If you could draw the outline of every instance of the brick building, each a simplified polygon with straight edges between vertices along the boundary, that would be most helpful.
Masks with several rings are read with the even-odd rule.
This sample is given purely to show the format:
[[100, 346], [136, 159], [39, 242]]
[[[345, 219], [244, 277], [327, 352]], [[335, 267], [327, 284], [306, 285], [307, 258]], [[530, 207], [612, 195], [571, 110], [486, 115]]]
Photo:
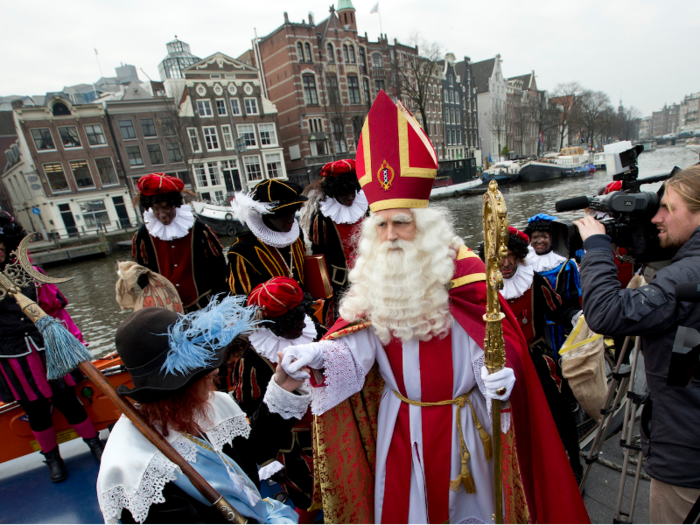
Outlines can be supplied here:
[[464, 137], [464, 143], [468, 151], [465, 153], [466, 157], [473, 157], [477, 160], [477, 165], [481, 165], [481, 154], [479, 142], [478, 109], [477, 96], [471, 59], [465, 56], [464, 60], [455, 64], [455, 71], [458, 76], [462, 89], [462, 126]]
[[679, 132], [700, 132], [700, 92], [698, 92], [684, 97], [679, 109]]
[[680, 121], [680, 105], [676, 104], [669, 106], [665, 105], [660, 111], [652, 112], [652, 137], [659, 138], [667, 134], [678, 134]]
[[537, 88], [534, 70], [529, 74], [509, 78], [507, 88], [507, 103], [506, 138], [507, 144], [516, 156], [525, 156], [536, 155], [538, 151], [539, 130], [536, 122], [539, 110], [538, 106], [540, 93]]

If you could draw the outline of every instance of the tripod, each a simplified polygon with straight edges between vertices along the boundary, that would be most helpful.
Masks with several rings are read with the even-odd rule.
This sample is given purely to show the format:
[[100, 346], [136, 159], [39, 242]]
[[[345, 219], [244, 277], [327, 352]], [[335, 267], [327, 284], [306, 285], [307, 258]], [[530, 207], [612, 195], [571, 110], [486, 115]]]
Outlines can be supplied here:
[[[634, 346], [631, 365], [623, 364], [633, 340], [629, 335], [625, 340], [612, 375], [612, 382], [609, 387], [603, 409], [601, 409], [602, 418], [599, 423], [589, 454], [585, 459], [587, 466], [580, 484], [580, 490], [583, 491], [593, 463], [597, 462], [601, 449], [611, 427], [613, 416], [626, 398], [625, 413], [620, 443], [624, 450], [624, 458], [621, 477], [613, 523], [632, 523], [642, 464], [642, 453], [641, 446], [633, 443], [634, 422], [641, 411], [641, 407], [646, 401], [647, 395], [633, 392], [634, 378], [639, 356], [640, 342], [638, 337], [634, 339]], [[621, 509], [630, 456], [633, 452], [637, 452], [637, 468], [635, 474], [634, 485], [629, 512], [625, 513]]]

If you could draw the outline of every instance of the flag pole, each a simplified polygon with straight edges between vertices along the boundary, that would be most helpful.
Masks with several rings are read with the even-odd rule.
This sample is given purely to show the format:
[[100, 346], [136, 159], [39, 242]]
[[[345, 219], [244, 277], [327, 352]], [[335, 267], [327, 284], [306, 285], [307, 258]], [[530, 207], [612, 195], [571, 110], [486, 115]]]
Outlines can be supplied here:
[[101, 78], [105, 77], [104, 76], [102, 72], [101, 67], [99, 60], [98, 52], [95, 47], [94, 49], [96, 60], [100, 74]]
[[381, 10], [378, 8], [377, 12], [379, 16], [380, 26], [380, 35], [383, 34], [382, 21], [381, 14]]

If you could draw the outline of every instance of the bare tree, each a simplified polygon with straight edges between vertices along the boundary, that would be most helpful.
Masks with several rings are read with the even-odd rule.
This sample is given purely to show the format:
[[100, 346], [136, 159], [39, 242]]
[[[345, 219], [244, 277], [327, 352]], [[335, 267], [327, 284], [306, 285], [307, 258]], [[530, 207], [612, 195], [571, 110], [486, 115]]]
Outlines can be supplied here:
[[513, 106], [511, 124], [513, 143], [513, 148], [517, 154], [522, 156], [530, 152], [525, 151], [524, 142], [530, 139], [530, 134], [531, 122], [529, 110], [519, 101]]
[[[183, 182], [188, 182], [195, 186], [193, 179], [193, 162], [197, 154], [192, 150], [191, 141], [188, 132], [188, 127], [197, 129], [193, 122], [188, 122], [188, 117], [182, 117], [180, 113], [180, 104], [172, 99], [164, 99], [158, 109], [161, 131], [167, 142], [177, 146], [177, 151], [172, 152], [175, 159], [179, 153], [184, 163], [190, 180]], [[201, 142], [199, 142], [201, 152], [203, 149]], [[197, 141], [202, 141], [198, 136]], [[171, 155], [170, 151], [165, 154]]]
[[558, 112], [558, 123], [559, 149], [563, 148], [564, 140], [570, 133], [570, 125], [577, 110], [581, 99], [580, 95], [583, 90], [581, 86], [576, 82], [570, 82], [566, 83], [561, 83], [556, 86], [553, 92], [552, 99], [556, 99], [556, 105]]
[[494, 134], [497, 136], [498, 147], [497, 158], [500, 158], [502, 147], [502, 142], [507, 129], [507, 124], [508, 120], [506, 102], [498, 99], [492, 99], [492, 105], [488, 126], [491, 132], [491, 141]]
[[424, 131], [429, 135], [428, 116], [428, 97], [431, 82], [442, 74], [439, 62], [443, 57], [442, 48], [437, 42], [427, 43], [418, 33], [414, 33], [409, 40], [409, 44], [417, 49], [416, 55], [401, 52], [396, 49], [397, 72], [398, 70], [397, 80], [403, 95], [410, 101], [420, 114]]
[[[529, 117], [537, 133], [538, 139], [540, 134], [544, 135], [558, 126], [558, 116], [557, 111], [550, 102], [548, 97], [546, 91], [538, 91], [528, 98]], [[538, 144], [537, 151], [538, 157], [542, 154], [541, 149], [544, 145], [538, 140]]]
[[596, 135], [604, 128], [604, 120], [612, 109], [608, 95], [601, 91], [594, 92], [586, 89], [582, 94], [580, 102], [580, 109], [578, 116], [580, 127], [585, 130], [586, 136], [586, 141], [593, 150]]

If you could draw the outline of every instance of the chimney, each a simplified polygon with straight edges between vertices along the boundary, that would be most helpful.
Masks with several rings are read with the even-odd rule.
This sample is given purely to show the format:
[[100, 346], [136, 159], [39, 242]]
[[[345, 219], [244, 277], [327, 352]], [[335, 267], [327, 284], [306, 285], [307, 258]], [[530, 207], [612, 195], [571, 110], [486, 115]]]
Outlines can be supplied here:
[[309, 12], [308, 16], [309, 24], [310, 25], [312, 26], [315, 25], [314, 20], [313, 13]]
[[287, 24], [289, 23], [289, 19], [288, 14], [287, 12], [284, 12], [284, 23]]
[[11, 105], [12, 109], [17, 109], [23, 107], [24, 103], [23, 100], [19, 99], [18, 99], [11, 101]]

